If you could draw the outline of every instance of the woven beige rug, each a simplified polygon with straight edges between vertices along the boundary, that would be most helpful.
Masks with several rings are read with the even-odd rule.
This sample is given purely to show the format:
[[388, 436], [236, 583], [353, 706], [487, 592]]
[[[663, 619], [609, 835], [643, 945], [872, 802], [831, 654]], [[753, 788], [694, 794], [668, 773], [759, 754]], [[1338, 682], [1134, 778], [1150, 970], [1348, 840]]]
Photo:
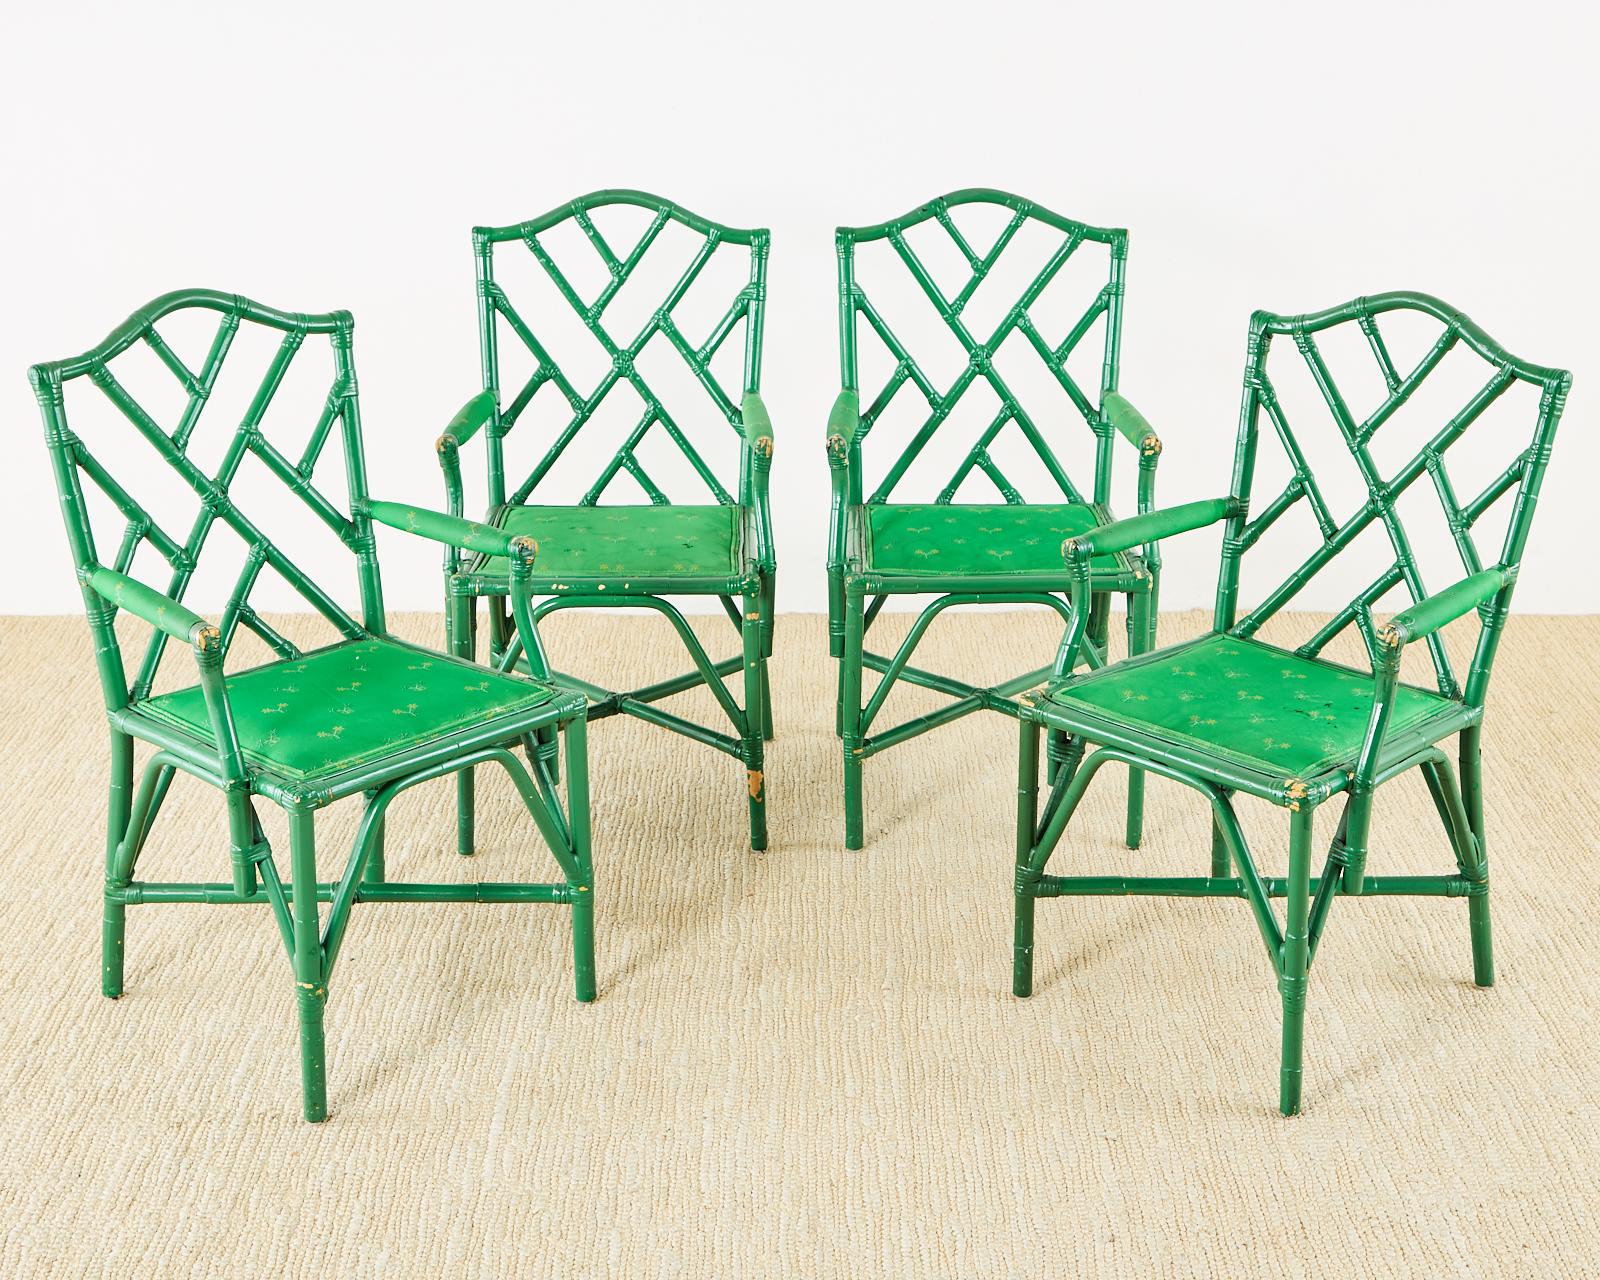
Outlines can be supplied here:
[[[97, 971], [105, 752], [86, 629], [81, 619], [0, 621], [3, 926], [0, 941], [0, 1276], [951, 1276], [1137, 1275], [1590, 1276], [1600, 1274], [1600, 964], [1593, 921], [1600, 812], [1593, 788], [1600, 619], [1513, 619], [1498, 665], [1487, 733], [1498, 987], [1472, 987], [1465, 904], [1452, 900], [1336, 902], [1310, 987], [1305, 1116], [1277, 1117], [1278, 1000], [1257, 933], [1243, 902], [1100, 899], [1039, 904], [1037, 995], [1024, 1003], [1009, 996], [1014, 723], [974, 717], [868, 762], [866, 852], [844, 852], [830, 665], [819, 618], [782, 618], [776, 678], [778, 738], [768, 757], [772, 850], [750, 854], [738, 762], [633, 721], [607, 720], [593, 730], [600, 1001], [573, 1002], [566, 912], [545, 906], [359, 906], [328, 1006], [330, 1123], [301, 1123], [291, 972], [264, 910], [146, 905], [129, 911], [127, 997], [100, 998]], [[522, 871], [531, 827], [499, 778], [485, 772], [480, 855], [469, 865], [453, 856], [450, 784], [419, 787], [390, 810], [391, 876], [507, 878]], [[1145, 850], [1120, 850], [1122, 780], [1106, 770], [1052, 867], [1204, 874], [1209, 850], [1205, 812], [1190, 792], [1153, 779]], [[1047, 661], [1059, 627], [1036, 615], [986, 614], [940, 620], [918, 662], [978, 679]], [[549, 628], [556, 659], [597, 676], [596, 653], [640, 683], [684, 667], [661, 620], [560, 616]], [[215, 795], [180, 779], [140, 870], [153, 878], [226, 878], [225, 828]], [[1420, 779], [1406, 778], [1380, 799], [1370, 870], [1447, 871], [1452, 865]], [[1283, 866], [1282, 815], [1249, 804], [1246, 827], [1270, 867]], [[1163, 621], [1165, 640], [1201, 625], [1188, 614]], [[934, 705], [903, 689], [887, 715]], [[329, 827], [348, 839], [354, 812], [343, 806]], [[428, 639], [438, 623], [411, 617], [403, 630]], [[719, 656], [734, 632], [706, 619]]]

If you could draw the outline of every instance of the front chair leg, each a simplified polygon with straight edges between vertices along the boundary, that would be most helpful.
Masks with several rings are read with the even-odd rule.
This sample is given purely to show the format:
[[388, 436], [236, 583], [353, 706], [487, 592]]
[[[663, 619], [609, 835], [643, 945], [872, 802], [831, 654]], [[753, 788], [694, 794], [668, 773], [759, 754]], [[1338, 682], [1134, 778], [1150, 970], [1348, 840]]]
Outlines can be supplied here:
[[293, 961], [299, 1017], [304, 1119], [319, 1123], [327, 1118], [325, 1055], [323, 1017], [327, 994], [318, 915], [314, 825], [314, 809], [294, 808], [287, 810], [290, 830], [293, 937]]
[[1481, 726], [1473, 726], [1460, 734], [1460, 757], [1462, 798], [1470, 834], [1469, 854], [1476, 855], [1470, 860], [1462, 859], [1461, 870], [1479, 891], [1469, 894], [1468, 906], [1475, 984], [1480, 987], [1492, 987], [1494, 983], [1494, 965], [1488, 889], [1488, 878], [1482, 786]]
[[863, 743], [861, 730], [864, 653], [864, 594], [861, 584], [852, 580], [846, 584], [845, 605], [845, 640], [841, 668], [841, 711], [845, 816], [845, 843], [848, 850], [860, 850], [864, 845], [862, 758]]
[[762, 651], [763, 633], [762, 596], [751, 591], [743, 596], [744, 618], [742, 623], [744, 687], [743, 716], [743, 754], [746, 765], [751, 849], [762, 852], [767, 846], [767, 824], [764, 770], [764, 734], [763, 691], [765, 684]]
[[770, 661], [773, 650], [775, 626], [775, 579], [769, 575], [765, 582], [763, 596], [762, 652], [761, 666], [762, 686], [761, 709], [762, 736], [766, 742], [775, 739], [770, 674]]
[[[1151, 638], [1150, 617], [1150, 595], [1146, 592], [1135, 592], [1128, 595], [1127, 630], [1129, 657], [1147, 652]], [[1125, 842], [1129, 849], [1138, 849], [1142, 841], [1146, 776], [1143, 770], [1129, 769]]]
[[[449, 610], [448, 640], [452, 654], [472, 662], [475, 658], [476, 642], [476, 597], [452, 593], [448, 602]], [[462, 856], [471, 856], [475, 850], [475, 788], [474, 771], [469, 768], [458, 771], [456, 778], [457, 800], [457, 851]]]
[[572, 905], [572, 925], [576, 998], [582, 1002], [593, 1002], [597, 993], [594, 942], [594, 902], [585, 719], [581, 714], [565, 726], [569, 823], [574, 857], [581, 879], [574, 887], [575, 896]]
[[1032, 884], [1030, 872], [1037, 818], [1038, 767], [1040, 726], [1024, 716], [1019, 718], [1020, 734], [1016, 818], [1014, 908], [1013, 990], [1017, 997], [1028, 997], [1032, 994], [1034, 930], [1036, 899], [1030, 891]]
[[122, 883], [117, 871], [124, 841], [136, 838], [130, 829], [132, 806], [133, 767], [133, 740], [131, 736], [113, 731], [111, 738], [111, 772], [108, 801], [106, 856], [106, 881], [104, 892], [102, 935], [102, 993], [109, 998], [120, 998], [124, 989], [124, 958], [126, 903], [121, 895]]
[[1299, 809], [1292, 811], [1286, 922], [1278, 979], [1283, 1009], [1282, 1046], [1280, 1080], [1280, 1112], [1287, 1117], [1301, 1110], [1303, 1071], [1304, 1025], [1309, 949], [1310, 866], [1314, 807], [1301, 800]]

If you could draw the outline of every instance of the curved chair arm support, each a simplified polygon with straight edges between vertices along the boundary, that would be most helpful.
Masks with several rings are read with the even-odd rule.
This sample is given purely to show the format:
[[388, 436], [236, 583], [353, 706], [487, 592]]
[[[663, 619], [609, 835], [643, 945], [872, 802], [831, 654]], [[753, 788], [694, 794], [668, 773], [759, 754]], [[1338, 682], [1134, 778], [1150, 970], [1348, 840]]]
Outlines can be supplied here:
[[1242, 505], [1237, 498], [1228, 497], [1201, 500], [1141, 514], [1104, 525], [1069, 539], [1063, 544], [1063, 552], [1070, 566], [1082, 565], [1085, 578], [1092, 557], [1125, 551], [1141, 544], [1154, 543], [1171, 536], [1205, 527], [1236, 514]]
[[198, 668], [199, 682], [218, 753], [219, 772], [227, 783], [244, 782], [247, 772], [231, 713], [222, 666], [223, 652], [220, 630], [180, 602], [120, 572], [101, 566], [86, 574], [85, 583], [103, 599], [141, 619], [171, 637], [190, 644]]
[[859, 393], [851, 389], [841, 390], [830, 412], [827, 427], [827, 444], [830, 460], [845, 462], [854, 443], [860, 424]]
[[747, 448], [747, 471], [748, 487], [744, 495], [744, 502], [753, 509], [756, 541], [756, 561], [764, 570], [773, 571], [776, 561], [774, 543], [771, 527], [769, 497], [769, 477], [774, 447], [774, 438], [770, 415], [760, 395], [754, 392], [746, 392], [743, 397], [741, 407], [744, 440]]
[[773, 431], [770, 415], [759, 393], [747, 391], [742, 398], [742, 415], [744, 439], [752, 451], [759, 470], [765, 471], [764, 461], [769, 465], [773, 450]]
[[852, 475], [850, 460], [855, 450], [860, 421], [858, 391], [846, 389], [839, 392], [828, 418], [826, 444], [831, 483], [830, 517], [827, 556], [829, 584], [829, 635], [830, 653], [836, 657], [843, 654], [844, 614], [844, 595], [843, 572], [846, 558], [847, 510], [859, 492], [859, 475]]
[[1393, 649], [1400, 649], [1414, 641], [1429, 636], [1451, 622], [1491, 600], [1516, 580], [1516, 570], [1495, 566], [1469, 576], [1425, 598], [1395, 616], [1377, 635], [1383, 643]]
[[457, 549], [504, 557], [516, 562], [523, 559], [531, 567], [538, 547], [533, 539], [453, 515], [405, 504], [369, 499], [365, 505], [369, 516], [376, 522], [438, 542]]
[[461, 516], [463, 507], [462, 482], [459, 461], [459, 448], [466, 443], [486, 424], [493, 418], [497, 408], [494, 392], [485, 390], [470, 398], [451, 420], [437, 440], [435, 445], [445, 483], [448, 509], [451, 515]]
[[[1157, 466], [1162, 452], [1161, 440], [1142, 413], [1122, 393], [1113, 391], [1106, 394], [1102, 402], [1102, 414], [1112, 427], [1139, 450], [1139, 465], [1136, 504], [1138, 514], [1147, 514], [1155, 509], [1154, 492]], [[1149, 613], [1155, 617], [1161, 565], [1161, 554], [1158, 542], [1145, 544], [1143, 552], [1145, 566], [1151, 577], [1152, 597]]]
[[1115, 521], [1066, 540], [1062, 548], [1071, 576], [1072, 618], [1060, 644], [1054, 666], [1056, 677], [1068, 675], [1076, 666], [1091, 612], [1091, 562], [1096, 556], [1125, 551], [1142, 544], [1153, 546], [1163, 538], [1209, 526], [1237, 513], [1243, 506], [1237, 498], [1229, 497], [1192, 502]]
[[1159, 456], [1162, 448], [1161, 441], [1142, 413], [1121, 393], [1112, 391], [1106, 394], [1102, 403], [1102, 411], [1108, 423], [1144, 455], [1154, 458]]
[[530, 578], [538, 547], [534, 539], [452, 515], [392, 502], [369, 500], [365, 505], [370, 518], [385, 525], [445, 544], [453, 550], [448, 562], [454, 567], [456, 554], [463, 550], [507, 558], [510, 562], [510, 592], [513, 615], [523, 636], [536, 637], [532, 616]]
[[216, 643], [218, 636], [217, 629], [185, 605], [131, 577], [102, 566], [88, 573], [84, 581], [103, 599], [141, 619], [171, 637], [200, 649]]
[[1376, 631], [1377, 651], [1374, 666], [1374, 696], [1367, 729], [1351, 782], [1351, 808], [1347, 815], [1342, 888], [1346, 894], [1359, 894], [1363, 889], [1372, 793], [1375, 787], [1386, 730], [1396, 698], [1402, 652], [1409, 643], [1429, 636], [1457, 618], [1495, 598], [1515, 581], [1516, 571], [1495, 566], [1469, 576], [1412, 605]]

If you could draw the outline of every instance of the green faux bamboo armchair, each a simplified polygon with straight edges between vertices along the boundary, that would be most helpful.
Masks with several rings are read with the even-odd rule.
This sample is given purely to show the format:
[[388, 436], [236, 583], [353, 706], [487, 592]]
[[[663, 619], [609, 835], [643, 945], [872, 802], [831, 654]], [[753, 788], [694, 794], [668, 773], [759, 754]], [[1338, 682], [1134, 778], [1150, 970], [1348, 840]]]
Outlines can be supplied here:
[[[1023, 997], [1032, 991], [1035, 902], [1057, 896], [1142, 894], [1242, 898], [1250, 905], [1277, 977], [1283, 1005], [1280, 1110], [1293, 1115], [1301, 1106], [1304, 1015], [1308, 975], [1335, 896], [1419, 895], [1466, 899], [1476, 984], [1493, 985], [1480, 737], [1488, 682], [1571, 375], [1514, 357], [1465, 316], [1427, 294], [1387, 292], [1309, 315], [1252, 317], [1231, 495], [1137, 516], [1071, 537], [1062, 548], [1073, 577], [1073, 615], [1050, 682], [1024, 700], [1019, 753], [1013, 991]], [[1213, 630], [1200, 638], [1078, 676], [1071, 672], [1092, 614], [1093, 563], [1100, 556], [1222, 522], [1224, 530]], [[1107, 761], [1144, 769], [1194, 788], [1208, 799], [1214, 817], [1210, 877], [1054, 876], [1044, 871], [1090, 781]], [[1420, 767], [1457, 863], [1454, 875], [1367, 875], [1373, 797], [1380, 784]], [[1258, 634], [1267, 622], [1346, 552], [1369, 530], [1391, 559], [1342, 609], [1295, 648], [1267, 642]], [[1496, 413], [1536, 418], [1530, 441], [1469, 500], [1458, 497], [1445, 454], [1490, 407], [1515, 390]], [[1240, 613], [1241, 562], [1291, 509], [1310, 518], [1316, 549], [1246, 612]], [[1235, 793], [1259, 797], [1289, 812], [1288, 877], [1263, 877], [1248, 849], [1233, 807]], [[1347, 456], [1368, 496], [1347, 518], [1336, 518], [1308, 459], [1323, 442], [1335, 459]], [[1445, 558], [1457, 553], [1466, 576], [1434, 593], [1425, 585], [1413, 539], [1423, 517], [1443, 513], [1436, 537]], [[1428, 404], [1406, 417], [1422, 434], [1384, 440], [1395, 416], [1450, 357], [1471, 395]], [[1262, 413], [1284, 454], [1287, 484], [1252, 515]], [[1325, 442], [1292, 428], [1281, 387], [1297, 375], [1319, 417], [1325, 406], [1339, 433]], [[1361, 402], [1334, 379], [1326, 349], [1362, 355], [1363, 339], [1378, 367]], [[1478, 613], [1476, 646], [1464, 684], [1457, 679], [1439, 632], [1448, 622]], [[1038, 815], [1040, 729], [1069, 734], [1070, 754]], [[1485, 567], [1472, 529], [1503, 497], [1515, 493], [1497, 559]], [[1345, 802], [1319, 877], [1312, 875], [1313, 816], [1321, 805], [1342, 795]], [[1379, 320], [1429, 328], [1418, 360], [1397, 365]], [[1432, 689], [1400, 680], [1401, 654], [1421, 640], [1432, 658]], [[1352, 667], [1322, 656], [1335, 640], [1367, 656]], [[1380, 602], [1404, 594], [1412, 601], [1384, 625], [1373, 615]], [[1268, 364], [1274, 339], [1289, 336], [1305, 366], [1288, 353]], [[1459, 785], [1441, 742], [1458, 735]], [[1283, 925], [1269, 904], [1287, 899]]]
[[[975, 604], [1044, 604], [1067, 618], [1070, 577], [1057, 552], [1063, 538], [1109, 521], [1113, 458], [1119, 435], [1139, 452], [1138, 511], [1150, 510], [1161, 442], [1132, 404], [1117, 392], [1127, 232], [1078, 223], [1013, 194], [976, 189], [958, 191], [876, 226], [842, 227], [837, 231], [842, 389], [830, 415], [826, 445], [833, 480], [828, 561], [830, 650], [839, 661], [837, 732], [843, 743], [846, 847], [859, 850], [864, 842], [862, 763], [877, 752], [983, 708], [1016, 715], [1017, 695], [1051, 671], [1048, 665], [987, 688], [907, 665], [931, 621], [947, 607]], [[857, 248], [885, 240], [935, 309], [963, 364], [942, 391], [857, 280]], [[1126, 594], [1129, 652], [1141, 653], [1153, 644], [1160, 562], [1155, 547], [1100, 556], [1093, 565], [1093, 613], [1083, 651], [1093, 665], [1105, 661], [1112, 593]], [[897, 496], [909, 472], [938, 452], [929, 448], [970, 390], [986, 387], [997, 404], [955, 466], [930, 502]], [[1023, 228], [1049, 234], [1044, 262], [982, 337], [971, 328], [972, 302]], [[1058, 341], [1047, 338], [1031, 313], [1047, 288], [1086, 245], [1104, 251], [1105, 277]], [[863, 445], [908, 383], [927, 401], [904, 439], [886, 443], [891, 463], [869, 494], [863, 474]], [[866, 650], [865, 636], [890, 595], [935, 593], [892, 658]], [[901, 680], [951, 696], [948, 705], [888, 729], [868, 733], [890, 691]], [[967, 278], [953, 294], [941, 287], [909, 236], [924, 225], [938, 227], [953, 243]], [[1036, 400], [1031, 412], [1000, 366], [1008, 342], [1025, 360], [1042, 362], [1060, 399], [1054, 406]], [[1051, 500], [1029, 503], [1001, 466], [997, 444], [1010, 428], [1028, 469], [1047, 476]], [[862, 407], [859, 340], [870, 334], [893, 361], [886, 384]], [[975, 205], [1009, 212], [990, 248], [980, 253], [952, 216]], [[1074, 483], [1060, 457], [1077, 417], [1087, 424], [1092, 480], [1087, 490]], [[1067, 365], [1079, 342], [1103, 321], [1097, 389], [1086, 393]], [[1143, 778], [1136, 770], [1130, 777], [1126, 841], [1137, 848], [1142, 825]], [[963, 500], [969, 484], [985, 476], [1001, 503]], [[1054, 768], [1064, 759], [1065, 738], [1054, 734], [1049, 749]], [[869, 697], [862, 687], [867, 669], [882, 673]]]
[[[111, 754], [102, 959], [103, 994], [123, 994], [126, 908], [145, 903], [260, 903], [269, 907], [292, 965], [298, 1002], [305, 1118], [326, 1118], [323, 1007], [354, 903], [372, 901], [546, 902], [570, 905], [578, 999], [594, 1000], [593, 905], [583, 701], [570, 692], [486, 669], [397, 640], [387, 630], [373, 528], [375, 521], [508, 561], [512, 606], [526, 618], [536, 546], [522, 535], [368, 498], [349, 313], [291, 314], [217, 291], [187, 290], [158, 297], [83, 355], [31, 368], [93, 641], [110, 727]], [[397, 795], [424, 781], [490, 762], [507, 770], [561, 874], [555, 883], [393, 883], [385, 876], [384, 817]], [[139, 858], [177, 773], [209, 783], [224, 794], [231, 878], [220, 882], [158, 883], [134, 878]], [[268, 534], [282, 511], [245, 509], [234, 495], [254, 481], [303, 504], [353, 557], [360, 608], [352, 614]], [[327, 338], [329, 375], [308, 387], [320, 401], [297, 427], [304, 446], [294, 453], [287, 424], [268, 435], [262, 423], [307, 338]], [[282, 580], [333, 627], [333, 643], [303, 652], [254, 609], [249, 599], [264, 573]], [[366, 802], [354, 844], [338, 881], [318, 880], [314, 826], [319, 809], [355, 794]], [[128, 389], [127, 353], [153, 353], [178, 382], [183, 405], [173, 426], [162, 426]], [[90, 382], [118, 409], [98, 457], [67, 413], [68, 384]], [[221, 318], [201, 362], [183, 359], [156, 325], [185, 311], [191, 324], [213, 311]], [[536, 760], [537, 739], [565, 728], [568, 787], [565, 813], [544, 766], [527, 769], [510, 750], [521, 743]], [[237, 575], [215, 624], [182, 603], [198, 571]], [[254, 805], [260, 797], [287, 814], [291, 868], [285, 885]], [[153, 691], [169, 639], [190, 650], [199, 682], [168, 692]], [[241, 369], [240, 382], [225, 374], [222, 385], [253, 392], [237, 426], [205, 413], [226, 362]], [[115, 624], [120, 612], [149, 624], [151, 636], [135, 671], [125, 664]], [[224, 673], [240, 627], [263, 641], [271, 661]], [[314, 477], [337, 429], [347, 503]], [[135, 575], [141, 552], [166, 566], [159, 589]], [[126, 458], [143, 440], [145, 464], [116, 476], [102, 458]], [[154, 748], [134, 789], [134, 740]], [[316, 561], [319, 577], [338, 568], [338, 552]], [[75, 416], [95, 415], [74, 389]], [[172, 488], [196, 498], [181, 510]], [[95, 526], [117, 535], [101, 547]]]
[[[522, 224], [474, 229], [483, 387], [436, 442], [451, 514], [464, 510], [460, 448], [483, 431], [490, 527], [539, 539], [542, 551], [531, 589], [540, 596], [526, 627], [506, 610], [507, 566], [502, 556], [446, 554], [447, 620], [453, 652], [470, 659], [476, 651], [477, 600], [488, 598], [492, 660], [586, 694], [590, 721], [624, 712], [724, 751], [744, 761], [751, 848], [767, 847], [763, 743], [773, 735], [767, 663], [772, 651], [775, 563], [768, 493], [774, 435], [759, 393], [768, 232], [716, 224], [661, 198], [634, 190], [595, 191]], [[535, 626], [557, 610], [595, 607], [655, 610], [672, 623], [696, 670], [637, 689], [617, 692], [552, 668]], [[544, 324], [563, 317], [520, 310], [497, 275], [496, 249], [512, 244], [532, 255], [565, 309], [599, 347], [603, 368], [591, 390], [581, 390], [564, 369]], [[629, 341], [613, 338], [604, 320], [670, 230], [690, 240], [683, 264]], [[631, 395], [637, 416], [575, 501], [562, 499], [553, 476], [574, 438], [594, 429], [598, 414]], [[699, 344], [690, 340], [678, 311], [724, 245], [743, 264], [736, 293]], [[718, 596], [742, 639], [740, 654], [718, 662], [709, 656], [668, 596]], [[586, 301], [546, 243], [563, 232], [582, 239], [599, 261], [600, 282]], [[709, 689], [733, 727], [731, 735], [664, 710], [660, 700], [702, 685]], [[648, 214], [632, 248], [619, 255], [594, 218], [615, 207], [642, 209]], [[738, 402], [723, 389], [712, 363], [743, 322], [742, 394]], [[654, 444], [667, 452], [698, 502], [673, 501], [642, 456]], [[658, 354], [702, 389], [679, 398], [660, 392], [643, 365]], [[473, 850], [473, 785], [470, 769], [459, 780], [460, 853]], [[534, 448], [528, 472], [512, 486], [506, 450], [519, 437]], [[738, 452], [737, 477], [718, 473], [711, 459], [730, 431]], [[631, 479], [646, 504], [601, 503], [618, 479]], [[501, 341], [531, 362], [531, 369], [510, 380]], [[546, 428], [521, 422], [546, 403], [559, 413]], [[723, 678], [742, 670], [744, 705], [736, 703]]]

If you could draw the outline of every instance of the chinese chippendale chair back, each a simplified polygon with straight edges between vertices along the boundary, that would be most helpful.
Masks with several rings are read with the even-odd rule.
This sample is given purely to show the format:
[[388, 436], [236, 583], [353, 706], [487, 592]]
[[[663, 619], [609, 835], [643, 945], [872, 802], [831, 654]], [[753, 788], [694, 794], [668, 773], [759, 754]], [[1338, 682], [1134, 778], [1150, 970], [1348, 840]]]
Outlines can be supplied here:
[[[750, 460], [742, 429], [742, 396], [759, 391], [769, 232], [714, 223], [666, 200], [636, 190], [606, 190], [584, 196], [525, 223], [475, 229], [483, 384], [498, 404], [486, 430], [489, 505], [618, 501], [613, 484], [625, 475], [638, 495], [654, 504], [747, 501]], [[527, 439], [524, 466], [508, 459], [508, 444]], [[568, 448], [581, 433], [590, 447], [581, 456]], [[525, 282], [520, 290], [508, 277], [520, 267]]]
[[[866, 502], [1024, 501], [1023, 475], [1043, 469], [1060, 493], [1046, 495], [1052, 501], [1107, 503], [1110, 497], [1114, 430], [1102, 411], [1103, 398], [1117, 386], [1127, 233], [1072, 221], [1024, 198], [993, 190], [960, 190], [883, 224], [837, 230], [842, 388], [860, 394], [860, 425], [851, 448], [852, 502], [862, 502], [861, 443], [877, 429], [888, 464]], [[925, 307], [891, 310], [908, 271], [937, 317], [931, 323]], [[1089, 429], [1079, 442], [1093, 442], [1074, 479], [1065, 456], [1078, 418]], [[886, 349], [889, 364], [882, 375], [863, 370], [863, 355], [878, 355]], [[879, 251], [875, 274], [861, 258], [867, 250]], [[909, 337], [912, 328], [923, 330], [921, 344]], [[1099, 344], [1083, 341], [1098, 329]], [[903, 419], [886, 432], [889, 417]]]
[[[1505, 588], [1479, 610], [1480, 632], [1465, 683], [1458, 678], [1438, 632], [1426, 637], [1439, 692], [1481, 706], [1571, 375], [1514, 357], [1468, 318], [1429, 295], [1398, 292], [1364, 298], [1318, 313], [1291, 317], [1258, 311], [1252, 321], [1233, 489], [1246, 507], [1227, 524], [1215, 619], [1216, 628], [1250, 637], [1318, 576], [1357, 584], [1353, 598], [1296, 651], [1313, 656], [1354, 624], [1375, 663], [1380, 639], [1373, 610], [1405, 607], [1460, 578], [1494, 566], [1508, 572]], [[1243, 616], [1238, 603], [1242, 562], [1290, 510], [1310, 519], [1311, 554], [1278, 560], [1294, 566]], [[1475, 533], [1480, 522], [1507, 496], [1512, 497], [1495, 559], [1486, 564]], [[1486, 468], [1481, 454], [1455, 448], [1480, 420], [1503, 442]], [[1270, 451], [1286, 479], [1263, 484], [1265, 501], [1255, 500], [1263, 419]], [[1456, 560], [1429, 581], [1423, 574], [1424, 542], [1437, 549], [1453, 545]], [[1328, 486], [1340, 483], [1365, 498], [1346, 514]], [[1332, 418], [1336, 432], [1307, 432], [1303, 423], [1313, 415]], [[1372, 557], [1355, 553], [1364, 541], [1389, 564], [1371, 578]], [[1412, 336], [1412, 354], [1401, 357], [1392, 332], [1403, 327]], [[1285, 388], [1297, 378], [1304, 395], [1292, 410]], [[1355, 578], [1341, 571], [1346, 560], [1360, 560]], [[1333, 350], [1345, 357], [1335, 378]], [[1469, 488], [1461, 473], [1478, 468]]]
[[[384, 631], [382, 594], [370, 520], [349, 313], [284, 313], [233, 294], [187, 289], [155, 299], [83, 356], [33, 366], [30, 376], [42, 413], [75, 566], [82, 582], [102, 566], [130, 576], [180, 602], [194, 591], [225, 594], [217, 637], [224, 654], [242, 626], [280, 657], [297, 658], [301, 651], [261, 616], [250, 601], [265, 577], [275, 580], [274, 593], [308, 603], [344, 638]], [[136, 671], [125, 667], [114, 626], [118, 610], [85, 585], [84, 595], [108, 708], [117, 709], [150, 695], [169, 636], [155, 629]], [[361, 621], [344, 608], [325, 584], [331, 552], [349, 551], [356, 563]], [[274, 538], [266, 530], [283, 528], [281, 505], [255, 495], [285, 491], [297, 498], [322, 537]], [[182, 355], [158, 326], [209, 328], [209, 344]], [[266, 423], [275, 401], [296, 401], [300, 411], [274, 414], [271, 434]], [[316, 473], [329, 452], [343, 453], [343, 468]], [[69, 391], [74, 383], [93, 385], [81, 400]], [[78, 414], [102, 427], [91, 439]]]

